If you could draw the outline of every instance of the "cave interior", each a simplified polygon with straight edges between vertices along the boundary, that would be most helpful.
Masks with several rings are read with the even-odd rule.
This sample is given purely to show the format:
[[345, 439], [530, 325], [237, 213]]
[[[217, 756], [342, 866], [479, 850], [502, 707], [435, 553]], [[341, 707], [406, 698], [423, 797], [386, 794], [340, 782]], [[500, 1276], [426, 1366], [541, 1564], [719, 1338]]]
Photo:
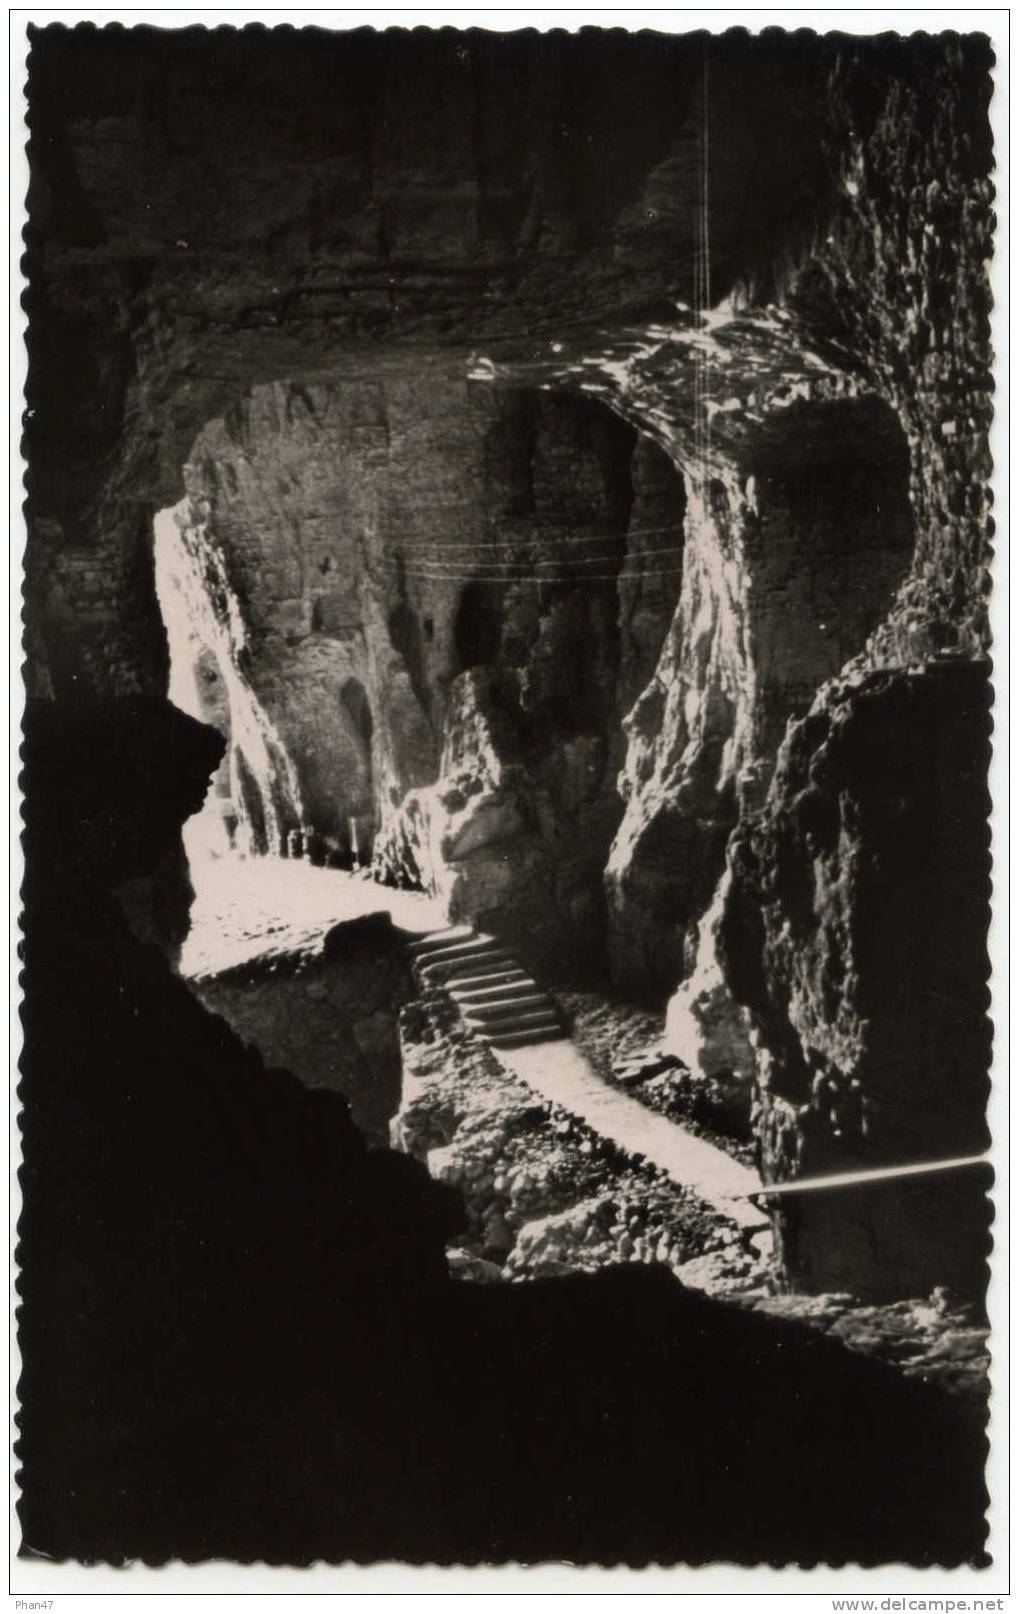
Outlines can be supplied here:
[[[977, 36], [623, 35], [477, 31], [225, 33], [53, 27], [31, 32], [25, 681], [44, 704], [163, 696], [225, 741], [206, 799], [155, 871], [123, 881], [119, 899], [135, 935], [159, 946], [202, 1003], [310, 1089], [343, 1094], [372, 1149], [403, 1148], [464, 1197], [469, 1227], [452, 1245], [467, 1281], [594, 1270], [562, 1218], [623, 1192], [618, 1161], [570, 1199], [513, 1186], [514, 1126], [570, 1137], [554, 1105], [536, 1123], [516, 1091], [495, 1102], [496, 1066], [405, 952], [409, 933], [481, 937], [518, 1000], [550, 992], [564, 1030], [605, 1081], [770, 1183], [984, 1154], [989, 1046], [986, 994], [989, 458], [987, 42]], [[980, 1310], [989, 1240], [984, 1175], [958, 1174], [771, 1201], [736, 1258], [618, 1224], [603, 1263], [660, 1260], [710, 1295], [845, 1296], [881, 1307], [947, 1295]], [[468, 1151], [499, 1111], [502, 1140], [474, 1175]]]

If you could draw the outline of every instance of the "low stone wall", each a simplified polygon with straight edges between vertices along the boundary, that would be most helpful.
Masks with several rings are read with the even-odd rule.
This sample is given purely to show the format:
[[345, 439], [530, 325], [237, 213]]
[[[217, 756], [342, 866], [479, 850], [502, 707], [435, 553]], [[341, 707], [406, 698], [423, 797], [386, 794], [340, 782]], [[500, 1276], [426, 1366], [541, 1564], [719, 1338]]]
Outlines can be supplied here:
[[196, 979], [190, 983], [205, 1007], [222, 1016], [242, 1039], [257, 1048], [267, 1063], [291, 1069], [307, 1086], [341, 1092], [350, 1104], [354, 1121], [371, 1146], [386, 1145], [390, 1120], [399, 1106], [401, 1081], [397, 1013], [411, 997], [412, 985], [404, 947], [407, 938], [386, 915], [376, 914], [338, 925], [328, 934], [321, 954], [257, 960], [216, 975]]

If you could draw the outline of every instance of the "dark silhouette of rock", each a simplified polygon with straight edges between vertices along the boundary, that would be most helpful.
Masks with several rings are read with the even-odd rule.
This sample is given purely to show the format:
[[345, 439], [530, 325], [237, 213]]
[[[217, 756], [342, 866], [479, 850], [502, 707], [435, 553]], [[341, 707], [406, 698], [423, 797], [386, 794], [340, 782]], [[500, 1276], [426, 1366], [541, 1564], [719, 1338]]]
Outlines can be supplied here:
[[[90, 1529], [120, 1528], [121, 1508], [161, 1506], [145, 1478], [160, 1462], [151, 1441], [167, 1441], [163, 1459], [185, 1489], [198, 1483], [188, 1459], [217, 1467], [216, 1443], [256, 1389], [286, 1381], [293, 1342], [324, 1351], [327, 1339], [365, 1326], [372, 1291], [427, 1289], [444, 1279], [443, 1240], [458, 1224], [456, 1201], [409, 1158], [367, 1150], [338, 1094], [309, 1090], [287, 1073], [271, 1070], [199, 1004], [156, 949], [140, 946], [128, 930], [112, 892], [120, 880], [157, 861], [201, 799], [222, 747], [219, 736], [157, 700], [140, 699], [93, 709], [30, 707], [26, 720], [25, 1031], [23, 1141], [23, 1391], [29, 1454], [47, 1454], [26, 1468], [26, 1540], [42, 1546], [68, 1506], [90, 1544]], [[111, 1551], [125, 1542], [101, 1535], [92, 1550]]]
[[786, 1321], [741, 1313], [691, 1293], [653, 1270], [507, 1286], [448, 1283], [442, 1243], [458, 1224], [457, 1204], [409, 1158], [364, 1149], [342, 1100], [263, 1066], [128, 929], [110, 890], [163, 853], [183, 814], [195, 808], [221, 751], [216, 736], [157, 701], [98, 708], [30, 707], [26, 720], [25, 1030], [20, 1294], [22, 1550], [83, 1559], [258, 1558], [274, 1562], [523, 1560], [955, 1563], [982, 1559], [983, 1435], [962, 1412], [930, 1390]]

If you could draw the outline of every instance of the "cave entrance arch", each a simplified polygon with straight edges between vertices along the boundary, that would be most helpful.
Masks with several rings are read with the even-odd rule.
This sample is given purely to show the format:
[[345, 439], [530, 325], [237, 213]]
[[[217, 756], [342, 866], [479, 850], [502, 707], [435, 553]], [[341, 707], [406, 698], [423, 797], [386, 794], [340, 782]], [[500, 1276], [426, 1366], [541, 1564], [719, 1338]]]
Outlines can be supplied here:
[[[410, 822], [416, 794], [477, 767], [486, 739], [449, 725], [457, 680], [474, 671], [492, 699], [470, 713], [523, 763], [521, 818], [537, 834], [560, 939], [600, 937], [601, 874], [622, 805], [614, 786], [625, 747], [623, 719], [654, 668], [680, 593], [685, 499], [682, 475], [659, 446], [600, 400], [574, 390], [464, 388], [462, 367], [450, 363], [423, 394], [389, 373], [369, 384], [346, 373], [305, 386], [292, 381], [262, 383], [202, 428], [187, 454], [189, 501], [208, 523], [199, 569], [221, 556], [226, 572], [194, 579], [193, 615], [210, 611], [235, 636], [217, 673], [226, 696], [246, 687], [269, 707], [256, 722], [234, 702], [227, 715], [231, 740], [274, 720], [300, 786], [299, 832], [285, 848], [316, 864], [366, 863], [386, 882], [433, 888], [431, 850]], [[240, 757], [234, 768], [235, 797], [263, 839], [273, 832], [280, 791], [263, 805], [248, 798], [267, 771]], [[458, 883], [494, 889], [482, 854]], [[220, 698], [213, 680], [198, 713], [215, 721], [208, 698]], [[379, 459], [377, 431], [387, 426], [390, 456]]]

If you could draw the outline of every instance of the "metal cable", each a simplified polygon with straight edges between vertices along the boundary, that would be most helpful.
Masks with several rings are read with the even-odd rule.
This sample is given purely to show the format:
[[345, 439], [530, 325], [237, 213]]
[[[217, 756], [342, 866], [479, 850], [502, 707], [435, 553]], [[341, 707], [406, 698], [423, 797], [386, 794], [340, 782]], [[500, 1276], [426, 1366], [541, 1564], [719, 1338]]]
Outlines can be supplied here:
[[[594, 574], [536, 575], [533, 571], [510, 575], [489, 576], [475, 571], [466, 573], [432, 572], [400, 568], [403, 577], [440, 582], [483, 582], [495, 585], [519, 582], [530, 582], [539, 585], [555, 582], [623, 582], [682, 574], [683, 567], [669, 567], [650, 570], [622, 571], [611, 574]], [[389, 568], [395, 572], [398, 568]]]
[[[446, 542], [441, 540], [419, 539], [411, 540], [411, 547], [460, 551], [471, 551], [488, 548], [502, 548], [514, 542], [522, 544], [548, 541], [546, 535], [515, 539], [511, 538], [481, 541], [469, 540], [465, 542]], [[555, 538], [556, 543], [566, 544], [616, 540], [655, 535], [667, 532], [681, 533], [682, 520], [662, 526], [638, 528], [607, 534], [585, 534]]]
[[[558, 555], [536, 558], [508, 557], [504, 560], [488, 559], [477, 562], [473, 570], [495, 569], [502, 570], [508, 567], [529, 568], [563, 563], [563, 557]], [[385, 563], [399, 570], [409, 558], [423, 565], [442, 568], [455, 567], [464, 563], [425, 553], [417, 553], [410, 556], [389, 550], [381, 557]], [[674, 556], [681, 545], [673, 544], [652, 547], [631, 555], [619, 555], [620, 564], [643, 560], [648, 557], [665, 556]], [[602, 563], [611, 564], [616, 557], [612, 551], [600, 554], [574, 555], [565, 558], [572, 567]]]

